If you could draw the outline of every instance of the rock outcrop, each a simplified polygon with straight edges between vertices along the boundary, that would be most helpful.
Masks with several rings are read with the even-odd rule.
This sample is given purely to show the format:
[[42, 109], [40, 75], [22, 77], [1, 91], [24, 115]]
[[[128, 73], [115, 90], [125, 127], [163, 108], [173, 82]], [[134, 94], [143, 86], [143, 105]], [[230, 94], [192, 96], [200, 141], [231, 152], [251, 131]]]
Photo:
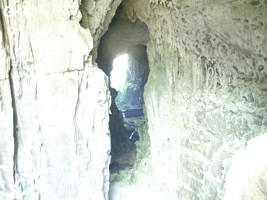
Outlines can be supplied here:
[[[108, 123], [111, 104], [107, 76], [93, 64], [90, 53], [94, 45], [90, 30], [81, 27], [79, 23], [81, 16], [78, 1], [50, 1], [36, 2], [35, 0], [22, 2], [2, 0], [1, 5], [0, 48], [0, 98], [0, 136], [0, 199], [85, 199], [108, 199], [107, 194], [109, 187], [110, 140]], [[99, 14], [104, 16], [106, 12]]]
[[[135, 178], [140, 182], [133, 185], [144, 184], [161, 192], [165, 199], [213, 199], [231, 199], [231, 184], [225, 184], [225, 180], [239, 179], [239, 175], [233, 172], [233, 167], [238, 171], [236, 152], [246, 147], [250, 140], [266, 133], [266, 116], [267, 76], [266, 59], [267, 55], [266, 42], [267, 6], [266, 1], [193, 1], [148, 1], [138, 0], [125, 3], [126, 12], [132, 20], [139, 19], [148, 26], [151, 40], [148, 44], [148, 51], [150, 73], [145, 89], [145, 101], [148, 124], [148, 132], [151, 142], [151, 155], [146, 158], [151, 160], [150, 164], [142, 165], [136, 171], [153, 171], [150, 177]], [[249, 186], [241, 181], [234, 187], [240, 189], [233, 199], [266, 199], [266, 179], [259, 178], [259, 174], [266, 174], [266, 157], [262, 151], [255, 151], [255, 156], [260, 157], [262, 161], [254, 164], [262, 171], [253, 173], [250, 167], [249, 171], [245, 166], [238, 166], [246, 171], [241, 175], [253, 181]], [[256, 143], [262, 141], [258, 140], [252, 140]]]

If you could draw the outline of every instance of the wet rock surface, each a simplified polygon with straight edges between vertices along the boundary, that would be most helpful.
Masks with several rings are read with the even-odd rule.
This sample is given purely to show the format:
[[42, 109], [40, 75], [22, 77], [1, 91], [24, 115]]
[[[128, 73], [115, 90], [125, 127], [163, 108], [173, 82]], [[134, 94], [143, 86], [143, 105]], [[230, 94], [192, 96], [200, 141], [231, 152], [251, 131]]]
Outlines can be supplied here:
[[141, 108], [139, 109], [128, 109], [122, 112], [122, 115], [126, 118], [137, 117], [144, 116], [143, 109]]

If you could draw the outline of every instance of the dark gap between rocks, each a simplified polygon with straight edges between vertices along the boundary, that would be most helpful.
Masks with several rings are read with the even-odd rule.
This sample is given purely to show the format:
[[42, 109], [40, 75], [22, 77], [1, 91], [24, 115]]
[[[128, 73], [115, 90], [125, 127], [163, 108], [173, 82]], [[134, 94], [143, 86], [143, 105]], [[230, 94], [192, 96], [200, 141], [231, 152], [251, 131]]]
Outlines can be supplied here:
[[116, 57], [125, 53], [128, 53], [128, 62], [129, 68], [127, 72], [125, 85], [119, 89], [115, 89], [110, 86], [110, 90], [112, 98], [111, 112], [109, 125], [111, 136], [111, 156], [110, 171], [111, 175], [114, 174], [120, 170], [130, 169], [134, 166], [136, 159], [136, 149], [135, 142], [139, 139], [138, 130], [139, 126], [146, 121], [143, 109], [144, 105], [144, 100], [143, 95], [144, 91], [144, 87], [147, 81], [149, 72], [148, 60], [146, 50], [146, 45], [149, 40], [149, 34], [147, 26], [138, 20], [131, 22], [124, 11], [122, 6], [120, 6], [117, 11], [115, 16], [107, 31], [101, 39], [98, 50], [98, 56], [96, 60], [100, 68], [106, 73], [108, 77], [111, 77], [111, 72], [113, 68], [113, 62]]

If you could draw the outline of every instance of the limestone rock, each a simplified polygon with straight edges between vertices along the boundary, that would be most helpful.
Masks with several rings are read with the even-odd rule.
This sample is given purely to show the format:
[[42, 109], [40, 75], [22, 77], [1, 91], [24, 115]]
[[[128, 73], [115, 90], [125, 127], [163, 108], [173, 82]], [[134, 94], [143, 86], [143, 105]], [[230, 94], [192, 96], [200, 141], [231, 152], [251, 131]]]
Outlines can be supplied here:
[[[79, 18], [79, 6], [78, 1], [55, 2], [51, 1], [41, 2], [30, 1], [17, 3], [17, 1], [1, 1], [1, 6], [3, 10], [8, 6], [12, 9], [22, 9], [14, 16], [10, 17], [2, 16], [1, 21], [4, 25], [1, 30], [0, 53], [1, 71], [0, 76], [1, 108], [0, 122], [1, 126], [0, 157], [1, 162], [0, 191], [0, 199], [7, 199], [108, 199], [109, 177], [108, 167], [110, 160], [110, 140], [108, 123], [109, 117], [110, 98], [107, 78], [102, 71], [92, 64], [90, 53], [93, 47], [93, 41], [90, 31], [81, 27], [75, 16]], [[2, 41], [2, 38], [7, 38], [7, 41]]]
[[227, 174], [226, 181], [226, 189], [225, 194], [223, 200], [231, 199], [253, 200], [259, 199], [257, 200], [266, 199], [267, 187], [266, 188], [267, 179], [266, 181], [267, 167], [267, 162], [265, 154], [266, 150], [266, 144], [267, 134], [259, 136], [249, 141], [245, 149], [241, 149], [235, 152], [232, 163]]
[[0, 137], [0, 195], [0, 199], [8, 198], [11, 199], [13, 198], [14, 187], [13, 174], [13, 164], [14, 146], [13, 129], [14, 131], [13, 118], [13, 114], [11, 93], [11, 89], [9, 76], [10, 64], [9, 58], [7, 53], [5, 37], [4, 32], [2, 28], [4, 26], [0, 20]]
[[[266, 117], [266, 72], [263, 72], [266, 64], [266, 40], [262, 40], [267, 34], [263, 24], [266, 24], [266, 5], [264, 1], [260, 1], [256, 4], [246, 1], [233, 2], [195, 1], [156, 1], [130, 0], [124, 5], [129, 18], [135, 17], [144, 22], [148, 27], [150, 34], [150, 41], [147, 49], [149, 61], [150, 72], [144, 95], [148, 122], [148, 132], [151, 143], [151, 160], [149, 164], [152, 169], [153, 175], [146, 177], [153, 182], [154, 187], [161, 191], [165, 199], [223, 199], [225, 188], [225, 181], [232, 158], [233, 153], [245, 146], [247, 141], [259, 135], [266, 134], [266, 125], [264, 121]], [[256, 190], [259, 196], [263, 195], [264, 191]]]

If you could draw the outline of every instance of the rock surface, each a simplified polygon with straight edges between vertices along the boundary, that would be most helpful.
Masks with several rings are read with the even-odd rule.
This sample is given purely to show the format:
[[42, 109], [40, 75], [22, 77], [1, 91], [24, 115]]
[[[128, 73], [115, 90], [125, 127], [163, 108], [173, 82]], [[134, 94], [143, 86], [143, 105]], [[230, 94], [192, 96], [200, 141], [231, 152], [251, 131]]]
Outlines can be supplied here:
[[[267, 127], [266, 103], [267, 89], [266, 61], [267, 54], [266, 45], [266, 18], [267, 5], [265, 1], [194, 1], [158, 1], [130, 0], [124, 4], [130, 19], [138, 19], [144, 22], [148, 26], [151, 40], [148, 45], [148, 52], [150, 72], [148, 81], [145, 87], [145, 102], [148, 121], [148, 132], [151, 142], [151, 155], [146, 157], [152, 161], [145, 165], [137, 165], [136, 173], [132, 175], [134, 180], [138, 180], [138, 184], [148, 185], [153, 181], [153, 187], [162, 192], [164, 199], [172, 200], [205, 199], [228, 199], [229, 184], [225, 184], [226, 179], [235, 179], [239, 177], [228, 169], [237, 162], [233, 156], [238, 150], [245, 148], [250, 140], [266, 133]], [[253, 197], [244, 197], [245, 194], [253, 194], [256, 184], [252, 184], [237, 195], [234, 199], [253, 199]], [[256, 191], [259, 198], [266, 199], [266, 185], [261, 184], [261, 189]], [[153, 171], [150, 177], [145, 177], [138, 171], [149, 171]], [[260, 181], [266, 183], [266, 180], [259, 179], [258, 175], [251, 174], [256, 183]], [[264, 163], [259, 163], [262, 168]], [[266, 173], [266, 169], [261, 173]]]
[[125, 110], [123, 113], [123, 115], [126, 117], [124, 118], [137, 117], [144, 116], [143, 109], [127, 109], [129, 110]]
[[14, 129], [13, 122], [13, 116], [12, 103], [10, 83], [9, 76], [10, 65], [10, 61], [8, 58], [7, 52], [5, 48], [8, 44], [6, 42], [6, 37], [1, 28], [5, 25], [0, 21], [0, 79], [0, 199], [7, 198], [12, 198], [14, 190], [13, 173], [13, 162], [14, 148], [13, 127]]
[[[101, 70], [92, 64], [90, 53], [94, 44], [90, 31], [81, 27], [79, 23], [81, 16], [79, 9], [79, 1], [60, 1], [56, 2], [51, 0], [43, 2], [30, 1], [22, 2], [3, 0], [1, 4], [0, 67], [0, 101], [1, 107], [0, 114], [0, 199], [45, 199], [49, 200], [64, 199], [108, 199], [110, 150], [109, 121], [110, 94], [108, 88], [108, 79]], [[8, 5], [12, 12], [16, 9], [21, 9], [16, 15], [8, 17], [2, 14]]]

